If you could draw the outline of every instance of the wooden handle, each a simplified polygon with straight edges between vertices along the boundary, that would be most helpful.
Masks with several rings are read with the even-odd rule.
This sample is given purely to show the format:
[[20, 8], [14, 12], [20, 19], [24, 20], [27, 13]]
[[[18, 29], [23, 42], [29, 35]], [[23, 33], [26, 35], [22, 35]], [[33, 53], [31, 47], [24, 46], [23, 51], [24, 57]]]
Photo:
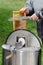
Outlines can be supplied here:
[[10, 59], [12, 56], [12, 54], [11, 54], [7, 56], [6, 55], [6, 59]]

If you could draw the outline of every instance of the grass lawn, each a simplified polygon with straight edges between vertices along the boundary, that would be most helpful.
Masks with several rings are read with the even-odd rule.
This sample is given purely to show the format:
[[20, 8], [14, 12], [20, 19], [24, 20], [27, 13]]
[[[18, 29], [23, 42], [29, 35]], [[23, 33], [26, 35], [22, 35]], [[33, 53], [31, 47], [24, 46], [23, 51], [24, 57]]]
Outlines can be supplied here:
[[[8, 22], [8, 18], [12, 16], [12, 11], [17, 11], [25, 5], [26, 0], [17, 0], [17, 3], [16, 0], [0, 0], [0, 65], [2, 65], [2, 49], [1, 46], [2, 46], [2, 44], [4, 44], [7, 37], [11, 31], [13, 31], [13, 23], [12, 22]], [[27, 21], [27, 29], [30, 30], [33, 32], [37, 35], [37, 32], [36, 32], [36, 22], [33, 21]], [[42, 62], [43, 62], [43, 58], [42, 58]], [[42, 54], [43, 55], [43, 53]], [[43, 63], [42, 64], [43, 65]], [[42, 57], [43, 57], [43, 56]]]

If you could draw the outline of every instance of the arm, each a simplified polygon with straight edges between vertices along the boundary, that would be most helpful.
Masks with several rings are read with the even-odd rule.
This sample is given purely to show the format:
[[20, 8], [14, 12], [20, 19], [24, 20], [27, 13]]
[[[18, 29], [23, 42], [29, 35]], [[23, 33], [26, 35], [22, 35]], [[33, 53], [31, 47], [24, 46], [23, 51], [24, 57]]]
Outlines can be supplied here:
[[32, 13], [33, 12], [32, 1], [31, 0], [27, 0], [25, 7], [24, 6], [21, 10], [20, 8], [20, 12], [24, 13], [25, 11], [26, 13], [27, 14]]
[[33, 3], [32, 0], [27, 0], [26, 5], [26, 9], [30, 11], [28, 12], [33, 12], [34, 11], [33, 7]]
[[38, 19], [43, 19], [43, 8], [39, 9], [41, 10], [36, 11], [36, 15], [40, 18]]
[[38, 13], [34, 13], [33, 4], [32, 0], [27, 0], [26, 5], [26, 9], [30, 11], [28, 12], [33, 14], [30, 16], [30, 20], [38, 20], [39, 19], [38, 16], [40, 16], [36, 14]]
[[38, 8], [32, 16], [30, 16], [30, 20], [36, 20], [43, 19], [43, 8], [39, 9], [38, 11]]

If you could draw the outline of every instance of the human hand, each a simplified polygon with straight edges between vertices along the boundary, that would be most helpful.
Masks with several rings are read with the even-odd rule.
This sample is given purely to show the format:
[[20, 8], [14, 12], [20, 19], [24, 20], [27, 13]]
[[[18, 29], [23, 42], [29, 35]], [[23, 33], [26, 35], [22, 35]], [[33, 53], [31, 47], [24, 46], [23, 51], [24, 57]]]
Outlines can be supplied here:
[[31, 16], [30, 15], [30, 20], [39, 20], [39, 19], [35, 13]]
[[20, 11], [22, 13], [26, 12], [24, 13], [29, 14], [29, 10], [28, 10], [25, 8], [21, 8]]

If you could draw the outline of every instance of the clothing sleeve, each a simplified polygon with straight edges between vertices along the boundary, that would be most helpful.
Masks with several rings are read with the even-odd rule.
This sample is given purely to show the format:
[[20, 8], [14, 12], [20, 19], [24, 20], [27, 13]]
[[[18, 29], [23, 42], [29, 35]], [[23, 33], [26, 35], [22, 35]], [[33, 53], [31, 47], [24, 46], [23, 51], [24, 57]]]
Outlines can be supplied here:
[[40, 10], [36, 10], [35, 13], [40, 19], [40, 13], [41, 11]]
[[35, 13], [38, 17], [43, 19], [43, 7], [41, 10], [37, 10]]
[[26, 9], [31, 10], [29, 11], [33, 11], [33, 6], [32, 8], [33, 4], [32, 6], [32, 0], [27, 0], [26, 5]]

